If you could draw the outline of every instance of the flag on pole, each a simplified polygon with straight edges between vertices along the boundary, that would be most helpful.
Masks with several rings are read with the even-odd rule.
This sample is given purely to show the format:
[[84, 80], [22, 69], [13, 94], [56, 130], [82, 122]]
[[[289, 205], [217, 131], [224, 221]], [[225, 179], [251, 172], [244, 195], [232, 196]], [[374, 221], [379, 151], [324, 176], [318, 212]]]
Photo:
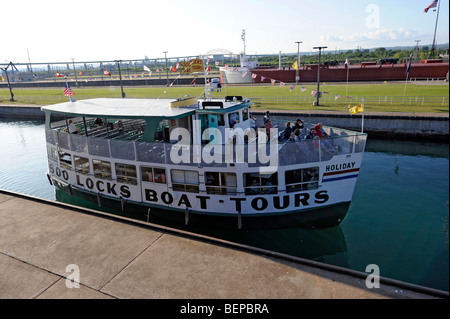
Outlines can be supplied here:
[[316, 90], [312, 90], [311, 95], [311, 96], [315, 96], [318, 91]]
[[257, 74], [253, 73], [252, 72], [252, 77], [254, 80], [257, 76]]
[[434, 8], [437, 6], [438, 0], [433, 0], [424, 10], [425, 13], [427, 13], [429, 9]]
[[293, 83], [290, 87], [290, 91], [292, 91], [294, 89], [295, 85]]
[[344, 65], [347, 70], [349, 67], [349, 57], [347, 57], [347, 59], [345, 61]]
[[63, 95], [66, 96], [68, 96], [71, 102], [76, 102], [76, 100], [71, 97], [73, 94], [74, 96], [74, 94], [73, 90], [72, 90], [66, 80], [66, 84], [65, 86]]
[[66, 84], [65, 86], [63, 95], [65, 96], [69, 96], [68, 97], [75, 94], [74, 93], [73, 91], [68, 84], [66, 80]]
[[274, 85], [276, 81], [275, 79], [271, 79], [271, 84]]
[[110, 72], [106, 70], [104, 70], [104, 75], [109, 76], [111, 76]]
[[301, 92], [303, 92], [307, 89], [305, 87], [301, 87]]
[[349, 107], [349, 112], [352, 114], [362, 113], [364, 110], [362, 102], [361, 104], [357, 105], [352, 107], [351, 105], [347, 106]]
[[261, 76], [261, 82], [265, 80], [265, 77], [263, 76]]
[[298, 65], [296, 60], [292, 65], [292, 67], [296, 70], [298, 70]]
[[63, 77], [65, 76], [57, 72], [56, 75], [58, 77]]
[[340, 98], [340, 95], [336, 95], [335, 97], [335, 101]]

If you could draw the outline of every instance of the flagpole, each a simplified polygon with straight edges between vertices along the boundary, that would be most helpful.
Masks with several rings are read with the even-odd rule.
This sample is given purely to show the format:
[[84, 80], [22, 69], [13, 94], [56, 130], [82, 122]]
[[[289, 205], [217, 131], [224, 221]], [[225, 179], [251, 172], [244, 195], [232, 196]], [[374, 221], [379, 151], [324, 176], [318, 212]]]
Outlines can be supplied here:
[[403, 106], [404, 104], [404, 102], [406, 90], [407, 83], [409, 75], [409, 71], [407, 74], [407, 76], [405, 82], [404, 89], [404, 93], [402, 103]]
[[347, 65], [347, 76], [346, 91], [346, 98], [348, 95], [348, 86], [349, 72], [349, 65]]
[[366, 100], [362, 99], [362, 108], [363, 106], [362, 113], [362, 122], [361, 133], [363, 133], [364, 123], [364, 111], [365, 101]]
[[402, 103], [402, 105], [404, 105], [404, 101], [406, 90], [407, 83], [409, 76], [410, 67], [411, 65], [412, 53], [411, 53], [409, 61], [407, 67], [406, 73], [406, 77], [404, 89], [404, 93]]
[[439, 13], [440, 5], [440, 1], [438, 1], [438, 6], [436, 19], [435, 26], [434, 35], [433, 39], [432, 52], [431, 51], [432, 58], [434, 58], [436, 46], [436, 34], [438, 22]]

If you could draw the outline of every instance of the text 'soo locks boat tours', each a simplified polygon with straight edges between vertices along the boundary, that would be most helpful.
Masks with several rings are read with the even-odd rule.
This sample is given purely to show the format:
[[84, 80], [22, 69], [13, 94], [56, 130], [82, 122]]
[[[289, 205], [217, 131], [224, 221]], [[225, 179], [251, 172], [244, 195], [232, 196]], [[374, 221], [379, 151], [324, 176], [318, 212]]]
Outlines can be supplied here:
[[[46, 115], [46, 134], [49, 181], [57, 188], [105, 207], [113, 207], [130, 217], [150, 221], [165, 219], [185, 224], [212, 227], [266, 228], [275, 227], [331, 227], [339, 224], [345, 216], [351, 201], [363, 156], [367, 135], [343, 129], [323, 126], [329, 137], [292, 141], [279, 139], [276, 122], [273, 129], [253, 126], [249, 109], [252, 103], [241, 97], [227, 97], [223, 99], [206, 99], [188, 98], [179, 100], [102, 98], [56, 104], [42, 108]], [[314, 125], [305, 123], [300, 134], [305, 136]], [[284, 122], [277, 126], [282, 130]]]

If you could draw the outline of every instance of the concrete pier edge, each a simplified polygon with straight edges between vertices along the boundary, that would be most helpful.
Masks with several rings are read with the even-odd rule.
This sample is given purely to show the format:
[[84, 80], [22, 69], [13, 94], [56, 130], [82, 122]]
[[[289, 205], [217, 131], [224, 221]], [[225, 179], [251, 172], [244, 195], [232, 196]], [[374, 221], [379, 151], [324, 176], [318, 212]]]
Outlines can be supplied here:
[[[3, 189], [0, 189], [1, 194], [13, 196], [33, 201], [44, 204], [71, 210], [76, 212], [113, 220], [144, 228], [167, 232], [173, 235], [185, 237], [196, 240], [223, 246], [228, 248], [279, 259], [303, 265], [353, 277], [365, 280], [369, 274], [367, 273], [346, 268], [306, 259], [243, 244], [231, 242], [229, 241], [165, 226], [141, 221], [103, 212], [59, 202]], [[440, 298], [449, 298], [449, 292], [397, 280], [380, 276], [380, 284], [408, 290], [418, 293]]]

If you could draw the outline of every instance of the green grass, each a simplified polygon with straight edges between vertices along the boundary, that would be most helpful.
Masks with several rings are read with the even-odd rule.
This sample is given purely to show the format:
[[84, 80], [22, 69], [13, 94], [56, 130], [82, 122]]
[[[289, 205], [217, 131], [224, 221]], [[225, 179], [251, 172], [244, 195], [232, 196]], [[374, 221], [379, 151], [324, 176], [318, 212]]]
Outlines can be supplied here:
[[[327, 92], [320, 101], [322, 106], [312, 106], [316, 98], [311, 96], [311, 91], [317, 88], [316, 84], [297, 85], [291, 92], [287, 83], [283, 88], [276, 84], [272, 85], [225, 86], [220, 93], [214, 92], [212, 97], [222, 97], [226, 95], [240, 95], [246, 98], [251, 98], [256, 105], [264, 109], [305, 110], [321, 110], [344, 111], [348, 110], [348, 105], [355, 105], [365, 99], [365, 111], [394, 112], [410, 112], [417, 113], [421, 112], [444, 113], [449, 113], [449, 84], [420, 84], [408, 83], [405, 91], [405, 84], [394, 83], [364, 84], [339, 85], [323, 83], [320, 88], [322, 92]], [[178, 86], [171, 87], [150, 86], [146, 87], [123, 87], [127, 98], [177, 98], [187, 95], [198, 96], [202, 94], [204, 87]], [[36, 89], [13, 88], [15, 104], [24, 104], [46, 105], [68, 101], [67, 97], [63, 96], [63, 89], [44, 88]], [[80, 100], [98, 97], [121, 97], [120, 87], [78, 88], [71, 84], [75, 93], [74, 98]], [[1, 88], [0, 93], [0, 105], [10, 103], [10, 94], [8, 88]], [[305, 87], [307, 91], [301, 92], [300, 87]], [[335, 99], [335, 95], [341, 95], [339, 99]], [[352, 98], [346, 99], [346, 94]]]

